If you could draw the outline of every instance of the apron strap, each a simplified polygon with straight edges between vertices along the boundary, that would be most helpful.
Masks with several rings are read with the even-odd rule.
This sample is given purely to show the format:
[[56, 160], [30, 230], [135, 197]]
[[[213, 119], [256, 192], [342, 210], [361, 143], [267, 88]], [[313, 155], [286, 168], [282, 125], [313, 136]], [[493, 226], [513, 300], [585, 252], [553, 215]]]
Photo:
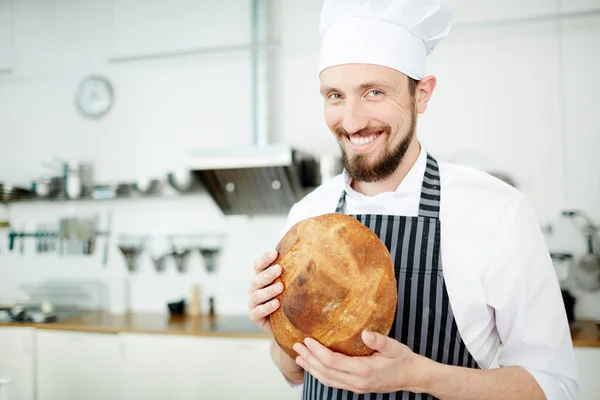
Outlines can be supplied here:
[[345, 189], [343, 189], [341, 194], [336, 207], [335, 213], [343, 213], [344, 205], [345, 203], [346, 193]]
[[419, 216], [434, 218], [438, 219], [440, 212], [441, 188], [439, 169], [437, 161], [428, 153], [427, 156], [427, 161], [426, 168], [423, 179], [419, 209]]
[[[438, 163], [428, 152], [427, 157], [427, 164], [423, 179], [420, 201], [419, 208], [419, 216], [434, 218], [438, 219], [440, 211], [441, 187]], [[346, 195], [346, 191], [343, 189], [336, 207], [335, 213], [343, 213]]]

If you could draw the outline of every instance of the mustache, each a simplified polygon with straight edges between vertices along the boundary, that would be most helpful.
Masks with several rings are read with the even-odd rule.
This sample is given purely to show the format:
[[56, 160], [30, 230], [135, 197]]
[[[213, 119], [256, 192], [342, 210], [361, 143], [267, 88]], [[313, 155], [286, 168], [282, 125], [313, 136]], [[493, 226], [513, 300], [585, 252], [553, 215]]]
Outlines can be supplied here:
[[[382, 125], [378, 126], [368, 126], [364, 128], [352, 133], [352, 135], [369, 136], [376, 133], [381, 132], [389, 135], [391, 131], [391, 127], [388, 125]], [[334, 130], [338, 137], [347, 136], [351, 135], [341, 126], [337, 126]]]

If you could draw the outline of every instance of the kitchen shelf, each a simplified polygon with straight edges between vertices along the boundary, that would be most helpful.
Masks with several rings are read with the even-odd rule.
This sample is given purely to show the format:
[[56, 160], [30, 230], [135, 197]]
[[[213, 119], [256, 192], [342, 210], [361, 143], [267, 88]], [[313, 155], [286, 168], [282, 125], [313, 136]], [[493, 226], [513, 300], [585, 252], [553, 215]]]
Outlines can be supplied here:
[[0, 201], [0, 204], [7, 207], [11, 205], [22, 204], [49, 203], [55, 203], [100, 202], [107, 202], [121, 200], [138, 200], [161, 199], [171, 199], [182, 198], [201, 195], [201, 194], [206, 193], [202, 190], [195, 190], [190, 192], [167, 194], [163, 193], [157, 194], [129, 195], [123, 195], [101, 198], [83, 197], [71, 199], [69, 198], [47, 198], [39, 197], [27, 198], [5, 201]]

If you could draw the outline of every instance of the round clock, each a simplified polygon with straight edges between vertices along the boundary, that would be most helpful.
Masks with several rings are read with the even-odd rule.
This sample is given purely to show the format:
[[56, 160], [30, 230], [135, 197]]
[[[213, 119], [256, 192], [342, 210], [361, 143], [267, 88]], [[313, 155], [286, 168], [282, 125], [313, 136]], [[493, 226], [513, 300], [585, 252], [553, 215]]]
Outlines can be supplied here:
[[78, 85], [75, 101], [78, 110], [84, 117], [96, 119], [105, 115], [111, 108], [113, 101], [113, 91], [112, 86], [106, 77], [94, 75], [86, 78]]

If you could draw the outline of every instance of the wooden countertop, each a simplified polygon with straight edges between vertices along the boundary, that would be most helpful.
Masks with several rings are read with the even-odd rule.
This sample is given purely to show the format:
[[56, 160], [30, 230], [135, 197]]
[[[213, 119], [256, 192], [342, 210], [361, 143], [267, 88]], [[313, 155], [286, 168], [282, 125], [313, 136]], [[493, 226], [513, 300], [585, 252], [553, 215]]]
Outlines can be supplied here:
[[[269, 338], [267, 334], [250, 322], [246, 316], [218, 316], [213, 318], [203, 315], [198, 317], [182, 316], [174, 316], [155, 313], [134, 313], [119, 315], [102, 312], [87, 312], [59, 322], [42, 324], [28, 323], [0, 323], [0, 326], [28, 326], [46, 330], [59, 330], [104, 333], [142, 333], [205, 336], [248, 338]], [[579, 347], [600, 347], [600, 329], [594, 321], [582, 320], [573, 324], [571, 328], [571, 334], [574, 346]]]
[[600, 329], [597, 324], [593, 321], [589, 320], [582, 320], [574, 322], [571, 327], [571, 334], [574, 346], [579, 347], [600, 347]]
[[196, 317], [186, 316], [171, 316], [167, 314], [149, 313], [109, 314], [110, 313], [91, 311], [64, 320], [51, 323], [0, 323], [0, 326], [27, 326], [45, 330], [60, 330], [99, 333], [141, 333], [206, 336], [249, 338], [269, 338], [267, 334], [249, 321], [246, 316], [217, 316], [212, 318], [206, 315]]

